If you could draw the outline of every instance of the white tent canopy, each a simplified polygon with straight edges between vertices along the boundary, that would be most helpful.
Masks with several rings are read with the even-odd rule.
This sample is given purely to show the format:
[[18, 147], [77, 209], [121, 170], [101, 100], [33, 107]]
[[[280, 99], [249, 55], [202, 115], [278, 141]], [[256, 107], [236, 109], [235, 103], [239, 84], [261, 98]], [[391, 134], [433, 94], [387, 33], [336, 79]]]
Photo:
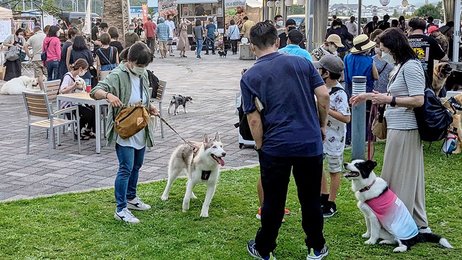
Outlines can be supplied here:
[[9, 19], [13, 18], [12, 10], [6, 8], [0, 7], [0, 19]]

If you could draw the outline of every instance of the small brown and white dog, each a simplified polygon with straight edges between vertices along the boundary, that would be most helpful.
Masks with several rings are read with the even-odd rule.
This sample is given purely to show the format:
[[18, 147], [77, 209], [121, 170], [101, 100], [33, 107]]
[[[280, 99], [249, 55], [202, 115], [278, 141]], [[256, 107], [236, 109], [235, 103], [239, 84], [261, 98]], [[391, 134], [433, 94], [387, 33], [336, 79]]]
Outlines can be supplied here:
[[442, 100], [443, 104], [448, 110], [452, 112], [453, 116], [452, 115], [453, 121], [450, 126], [449, 130], [457, 134], [458, 141], [457, 144], [458, 144], [456, 150], [451, 153], [456, 154], [462, 153], [462, 98], [462, 93], [454, 96], [448, 99], [444, 99]]
[[365, 218], [367, 230], [361, 237], [369, 239], [364, 244], [376, 244], [379, 239], [383, 239], [378, 244], [399, 244], [393, 251], [396, 252], [405, 252], [412, 246], [421, 242], [427, 242], [438, 243], [446, 248], [452, 248], [448, 241], [440, 236], [432, 233], [420, 233], [416, 224], [408, 210], [404, 204], [388, 186], [385, 180], [376, 176], [373, 170], [377, 164], [373, 161], [355, 160], [350, 163], [345, 163], [345, 169], [349, 171], [343, 176], [352, 182], [352, 188], [358, 201], [357, 206], [363, 214]]
[[205, 199], [203, 203], [200, 216], [203, 217], [208, 217], [209, 206], [214, 195], [220, 174], [220, 166], [224, 167], [224, 162], [223, 158], [226, 154], [218, 132], [212, 141], [205, 134], [202, 142], [191, 142], [180, 145], [175, 149], [170, 158], [168, 169], [168, 179], [167, 184], [161, 198], [164, 201], [168, 200], [170, 190], [173, 183], [182, 172], [186, 172], [188, 180], [182, 208], [184, 213], [189, 210], [190, 204], [190, 200], [197, 198], [192, 191], [196, 184], [203, 182], [207, 184], [207, 189]]
[[434, 66], [433, 72], [432, 87], [437, 97], [439, 94], [441, 90], [445, 85], [447, 78], [451, 75], [452, 71], [452, 69], [449, 63], [445, 62], [441, 62]]
[[27, 91], [40, 91], [40, 87], [39, 89], [38, 84], [37, 78], [34, 78], [26, 76], [19, 76], [21, 77], [14, 78], [6, 82], [0, 89], [0, 94], [9, 95], [15, 95], [22, 94], [22, 92]]

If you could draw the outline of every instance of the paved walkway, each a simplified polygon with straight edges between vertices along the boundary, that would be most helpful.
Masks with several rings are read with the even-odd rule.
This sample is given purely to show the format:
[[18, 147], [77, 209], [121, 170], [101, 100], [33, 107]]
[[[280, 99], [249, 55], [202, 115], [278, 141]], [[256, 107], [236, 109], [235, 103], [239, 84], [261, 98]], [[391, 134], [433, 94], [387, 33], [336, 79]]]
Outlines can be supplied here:
[[[76, 142], [72, 140], [71, 135], [67, 135], [62, 138], [62, 146], [57, 147], [50, 159], [48, 156], [46, 132], [39, 129], [32, 129], [31, 154], [26, 156], [26, 129], [27, 117], [21, 96], [10, 96], [0, 95], [0, 173], [2, 181], [0, 185], [0, 200], [10, 200], [57, 193], [76, 191], [113, 186], [117, 165], [114, 146], [104, 146], [99, 154], [95, 153], [95, 140], [82, 141], [82, 153], [78, 155]], [[202, 60], [195, 59], [191, 51], [187, 59], [172, 57], [162, 60], [156, 58], [150, 67], [159, 78], [168, 82], [163, 107], [166, 113], [170, 99], [173, 94], [189, 95], [193, 97], [194, 103], [188, 105], [188, 114], [181, 113], [176, 116], [165, 114], [165, 118], [184, 138], [192, 140], [201, 140], [204, 133], [213, 136], [216, 131], [221, 134], [227, 152], [225, 167], [238, 167], [257, 163], [256, 153], [251, 149], [239, 150], [237, 130], [233, 126], [238, 120], [235, 110], [235, 96], [239, 89], [240, 72], [244, 68], [250, 67], [254, 61], [243, 61], [231, 55], [226, 58], [204, 55]], [[149, 181], [166, 178], [169, 157], [175, 146], [183, 141], [168, 128], [164, 127], [165, 139], [160, 138], [160, 128], [158, 127], [156, 135], [155, 146], [151, 151], [146, 153], [145, 160], [140, 176], [140, 181]]]

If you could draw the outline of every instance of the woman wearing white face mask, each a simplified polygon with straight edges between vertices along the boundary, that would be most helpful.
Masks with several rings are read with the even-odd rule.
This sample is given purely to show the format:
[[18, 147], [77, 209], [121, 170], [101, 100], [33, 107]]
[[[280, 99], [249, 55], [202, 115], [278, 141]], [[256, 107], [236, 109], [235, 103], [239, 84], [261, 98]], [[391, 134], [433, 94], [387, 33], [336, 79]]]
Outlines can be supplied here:
[[314, 61], [318, 61], [326, 54], [331, 54], [337, 56], [338, 56], [337, 49], [344, 46], [342, 43], [341, 39], [338, 35], [334, 34], [330, 34], [327, 38], [324, 44], [318, 48], [313, 50], [311, 53], [313, 60]]
[[159, 115], [157, 108], [149, 103], [149, 81], [146, 66], [152, 62], [153, 56], [148, 46], [141, 42], [137, 42], [130, 47], [127, 57], [127, 61], [122, 63], [109, 74], [104, 80], [99, 82], [97, 86], [90, 93], [91, 97], [97, 99], [107, 99], [111, 105], [107, 119], [108, 143], [116, 141], [116, 152], [119, 164], [117, 175], [115, 182], [115, 195], [117, 206], [116, 211], [114, 215], [115, 219], [130, 223], [138, 223], [139, 221], [128, 209], [139, 210], [147, 210], [151, 208], [149, 205], [144, 203], [137, 195], [136, 191], [139, 171], [143, 163], [145, 148], [153, 146], [153, 127], [151, 122], [143, 129], [132, 136], [125, 139], [119, 136], [114, 129], [114, 119], [123, 107], [140, 103], [144, 105], [151, 115]]
[[[82, 92], [85, 88], [85, 83], [81, 77], [85, 74], [88, 69], [89, 65], [85, 59], [77, 59], [74, 64], [70, 65], [71, 70], [64, 75], [59, 88], [59, 94], [66, 94], [78, 92]], [[95, 136], [94, 132], [95, 122], [95, 116], [93, 107], [89, 106], [79, 105], [80, 125], [82, 127], [81, 132], [81, 139], [87, 140]], [[60, 108], [63, 109], [73, 105], [71, 102], [60, 102]]]
[[387, 87], [389, 80], [389, 75], [391, 71], [392, 71], [394, 67], [394, 63], [387, 58], [387, 54], [383, 53], [380, 49], [380, 45], [377, 40], [377, 36], [384, 31], [377, 29], [370, 35], [372, 41], [376, 42], [376, 45], [374, 49], [375, 54], [373, 57], [373, 61], [380, 77], [374, 82], [373, 90], [382, 93], [387, 93]]
[[[70, 65], [71, 71], [67, 72], [63, 77], [59, 90], [59, 94], [64, 94], [73, 93], [77, 91], [82, 91], [85, 89], [85, 85], [80, 83], [82, 79], [81, 77], [85, 74], [88, 69], [88, 62], [84, 59], [81, 58], [75, 61], [75, 63]], [[63, 105], [68, 102], [61, 102], [61, 108], [65, 108], [69, 105]]]
[[382, 168], [381, 177], [387, 181], [389, 186], [405, 204], [422, 233], [431, 231], [428, 227], [427, 217], [425, 207], [425, 190], [423, 149], [413, 108], [422, 106], [424, 102], [425, 74], [419, 60], [401, 30], [397, 28], [389, 28], [378, 36], [383, 59], [396, 64], [387, 89], [389, 94], [375, 92], [362, 94], [352, 97], [350, 101], [354, 105], [369, 100], [376, 104], [387, 104], [385, 115], [387, 122], [387, 137]]

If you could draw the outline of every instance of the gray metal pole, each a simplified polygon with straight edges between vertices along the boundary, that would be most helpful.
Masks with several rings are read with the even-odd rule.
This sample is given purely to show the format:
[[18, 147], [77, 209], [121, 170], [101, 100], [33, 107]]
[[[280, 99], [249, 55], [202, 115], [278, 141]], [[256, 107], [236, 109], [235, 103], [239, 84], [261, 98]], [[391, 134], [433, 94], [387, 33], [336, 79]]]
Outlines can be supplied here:
[[358, 0], [358, 23], [357, 21], [358, 25], [358, 29], [357, 31], [359, 36], [361, 33], [361, 25], [362, 9], [362, 0]]
[[[365, 141], [366, 135], [366, 104], [362, 103], [354, 106], [352, 108], [351, 137], [352, 139], [352, 159], [365, 159], [365, 149], [366, 145]], [[354, 76], [352, 82], [352, 92], [353, 96], [366, 92], [366, 85], [367, 79], [363, 76]]]
[[453, 62], [459, 62], [459, 45], [461, 33], [461, 28], [460, 24], [461, 20], [461, 0], [455, 0], [454, 13], [454, 26], [453, 47], [453, 56], [452, 58]]
[[305, 36], [307, 41], [306, 44], [306, 48], [308, 48], [308, 50], [311, 50], [312, 36], [311, 25], [312, 27], [311, 18], [311, 7], [312, 1], [310, 0], [306, 0], [305, 5]]

